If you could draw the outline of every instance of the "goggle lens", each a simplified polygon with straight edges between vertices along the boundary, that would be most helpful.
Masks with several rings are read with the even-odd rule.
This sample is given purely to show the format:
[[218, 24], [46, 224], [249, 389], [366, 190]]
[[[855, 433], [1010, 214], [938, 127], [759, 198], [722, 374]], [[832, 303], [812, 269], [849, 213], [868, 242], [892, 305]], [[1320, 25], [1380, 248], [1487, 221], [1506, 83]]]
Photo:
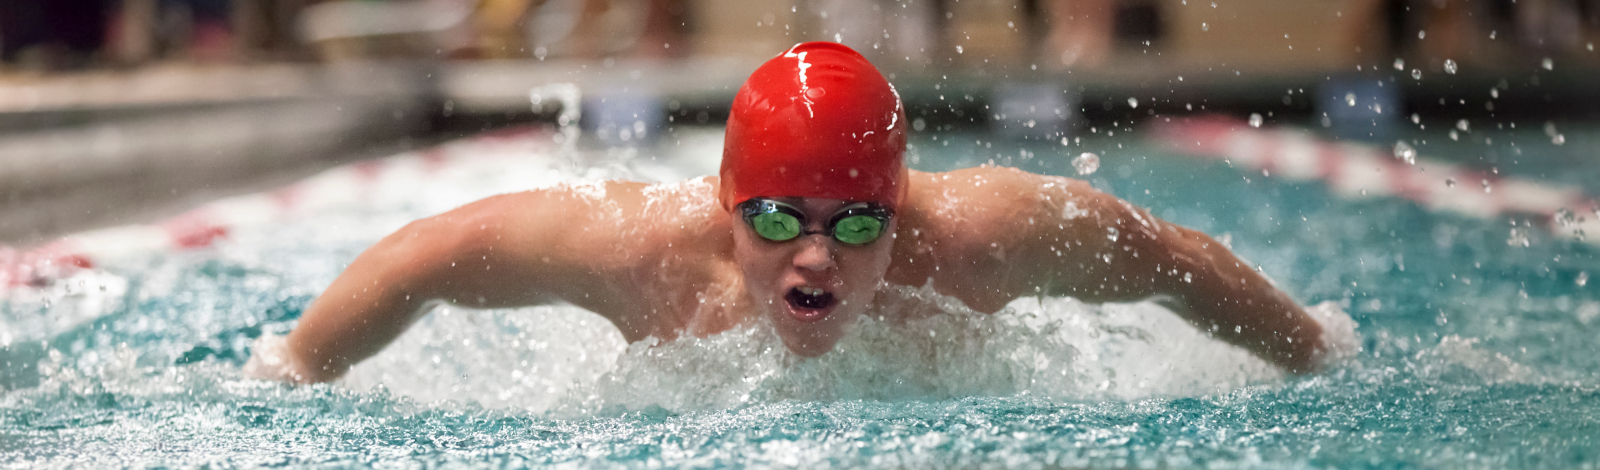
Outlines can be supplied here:
[[869, 243], [875, 240], [881, 235], [884, 223], [878, 219], [867, 215], [851, 215], [838, 220], [834, 227], [833, 236], [841, 242], [849, 244], [858, 245]]
[[798, 237], [801, 231], [800, 221], [793, 215], [780, 212], [760, 212], [749, 218], [749, 223], [759, 236], [774, 241], [786, 241]]
[[[803, 234], [804, 216], [798, 209], [778, 201], [763, 199], [751, 199], [739, 205], [744, 221], [760, 236], [773, 242], [782, 242], [794, 239]], [[865, 245], [880, 238], [892, 214], [890, 210], [877, 206], [860, 204], [841, 211], [831, 218], [828, 229], [834, 238], [842, 243], [853, 245]]]

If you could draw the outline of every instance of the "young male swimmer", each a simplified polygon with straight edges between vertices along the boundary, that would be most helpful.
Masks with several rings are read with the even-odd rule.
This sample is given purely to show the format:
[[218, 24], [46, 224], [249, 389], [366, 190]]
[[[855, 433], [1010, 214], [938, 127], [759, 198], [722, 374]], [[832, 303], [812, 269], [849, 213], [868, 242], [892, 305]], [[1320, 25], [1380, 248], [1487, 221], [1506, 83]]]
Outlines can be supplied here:
[[994, 312], [1023, 296], [1069, 295], [1088, 302], [1155, 300], [1206, 331], [1292, 372], [1314, 371], [1344, 349], [1353, 335], [1348, 317], [1329, 308], [1318, 321], [1222, 245], [1203, 234], [1159, 220], [1142, 210], [1079, 181], [991, 166], [932, 174], [907, 170], [903, 162], [907, 122], [896, 91], [864, 57], [840, 44], [812, 42], [797, 45], [758, 68], [738, 92], [728, 122], [720, 175], [669, 186], [617, 181], [586, 187], [559, 187], [491, 197], [406, 226], [361, 254], [308, 309], [286, 338], [262, 341], [245, 369], [252, 376], [302, 383], [330, 381], [381, 350], [438, 300], [484, 309], [568, 302], [608, 318], [628, 341], [711, 335], [766, 317], [789, 350], [804, 357], [826, 354], [862, 315], [874, 311], [874, 298], [885, 283], [931, 287], [981, 312]]

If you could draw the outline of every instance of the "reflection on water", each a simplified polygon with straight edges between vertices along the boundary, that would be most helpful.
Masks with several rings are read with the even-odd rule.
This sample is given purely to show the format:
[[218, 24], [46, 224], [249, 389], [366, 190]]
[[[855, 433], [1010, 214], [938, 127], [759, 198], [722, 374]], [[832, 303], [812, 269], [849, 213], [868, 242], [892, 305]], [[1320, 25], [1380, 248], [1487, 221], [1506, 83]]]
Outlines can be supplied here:
[[993, 316], [978, 315], [920, 288], [891, 287], [880, 318], [868, 318], [832, 353], [815, 361], [794, 359], [761, 324], [706, 338], [630, 345], [594, 314], [562, 306], [487, 312], [441, 308], [337, 385], [293, 387], [242, 379], [237, 372], [254, 337], [286, 332], [305, 305], [365, 246], [413, 218], [436, 213], [488, 194], [561, 183], [577, 176], [675, 181], [714, 171], [720, 139], [716, 131], [682, 129], [662, 138], [662, 146], [626, 156], [595, 149], [580, 158], [597, 163], [575, 176], [553, 157], [552, 134], [540, 132], [448, 144], [441, 152], [472, 157], [374, 186], [371, 191], [283, 220], [238, 228], [218, 247], [194, 252], [131, 255], [43, 290], [14, 290], [0, 304], [4, 391], [0, 400], [0, 460], [9, 465], [390, 465], [403, 462], [610, 467], [683, 466], [1107, 466], [1178, 467], [1430, 466], [1496, 468], [1594, 465], [1600, 442], [1593, 416], [1600, 412], [1600, 360], [1593, 343], [1600, 300], [1587, 276], [1600, 270], [1594, 247], [1530, 230], [1526, 246], [1506, 244], [1506, 223], [1432, 213], [1397, 199], [1340, 200], [1318, 183], [1289, 183], [1204, 161], [1180, 159], [1120, 128], [1114, 138], [1098, 131], [1075, 143], [991, 141], [984, 135], [950, 133], [913, 142], [914, 162], [929, 171], [997, 162], [1053, 174], [1074, 174], [1073, 156], [1096, 152], [1101, 170], [1084, 176], [1094, 185], [1151, 208], [1156, 215], [1218, 235], [1302, 302], [1336, 301], [1356, 318], [1364, 349], [1352, 362], [1317, 377], [1282, 377], [1257, 359], [1207, 338], [1160, 308], [1147, 304], [1088, 306], [1070, 299], [1020, 299]]

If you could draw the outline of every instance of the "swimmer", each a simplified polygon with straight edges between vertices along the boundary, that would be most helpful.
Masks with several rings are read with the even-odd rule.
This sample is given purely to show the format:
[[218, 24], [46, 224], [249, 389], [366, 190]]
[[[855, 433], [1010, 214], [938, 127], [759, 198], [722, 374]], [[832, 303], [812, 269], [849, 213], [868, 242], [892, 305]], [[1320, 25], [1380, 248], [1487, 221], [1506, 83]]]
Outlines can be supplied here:
[[244, 370], [250, 376], [299, 383], [329, 382], [381, 350], [438, 301], [475, 308], [506, 308], [566, 302], [599, 314], [616, 326], [627, 341], [712, 335], [766, 318], [790, 352], [809, 357], [827, 354], [861, 316], [875, 311], [875, 298], [885, 285], [928, 286], [981, 312], [995, 312], [1022, 296], [1070, 296], [1092, 303], [1154, 300], [1199, 328], [1295, 374], [1314, 371], [1348, 348], [1350, 318], [1330, 308], [1314, 317], [1222, 245], [1204, 234], [1159, 220], [1143, 210], [1076, 180], [990, 166], [939, 173], [910, 172], [904, 163], [908, 123], [897, 93], [876, 68], [856, 52], [837, 43], [802, 43], [760, 65], [737, 93], [728, 122], [719, 176], [658, 185], [621, 181], [568, 185], [491, 197], [405, 226], [360, 254], [308, 309], [287, 337], [260, 340]]

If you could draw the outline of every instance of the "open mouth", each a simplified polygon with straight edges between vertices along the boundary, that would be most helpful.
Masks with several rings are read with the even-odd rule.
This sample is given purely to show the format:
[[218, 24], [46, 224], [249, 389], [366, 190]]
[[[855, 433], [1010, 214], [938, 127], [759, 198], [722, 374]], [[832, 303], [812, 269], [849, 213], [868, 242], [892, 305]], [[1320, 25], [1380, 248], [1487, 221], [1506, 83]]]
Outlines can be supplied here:
[[786, 302], [790, 308], [791, 313], [798, 319], [804, 321], [814, 321], [826, 316], [828, 309], [836, 304], [836, 299], [832, 293], [819, 288], [800, 286], [789, 290], [784, 297]]

